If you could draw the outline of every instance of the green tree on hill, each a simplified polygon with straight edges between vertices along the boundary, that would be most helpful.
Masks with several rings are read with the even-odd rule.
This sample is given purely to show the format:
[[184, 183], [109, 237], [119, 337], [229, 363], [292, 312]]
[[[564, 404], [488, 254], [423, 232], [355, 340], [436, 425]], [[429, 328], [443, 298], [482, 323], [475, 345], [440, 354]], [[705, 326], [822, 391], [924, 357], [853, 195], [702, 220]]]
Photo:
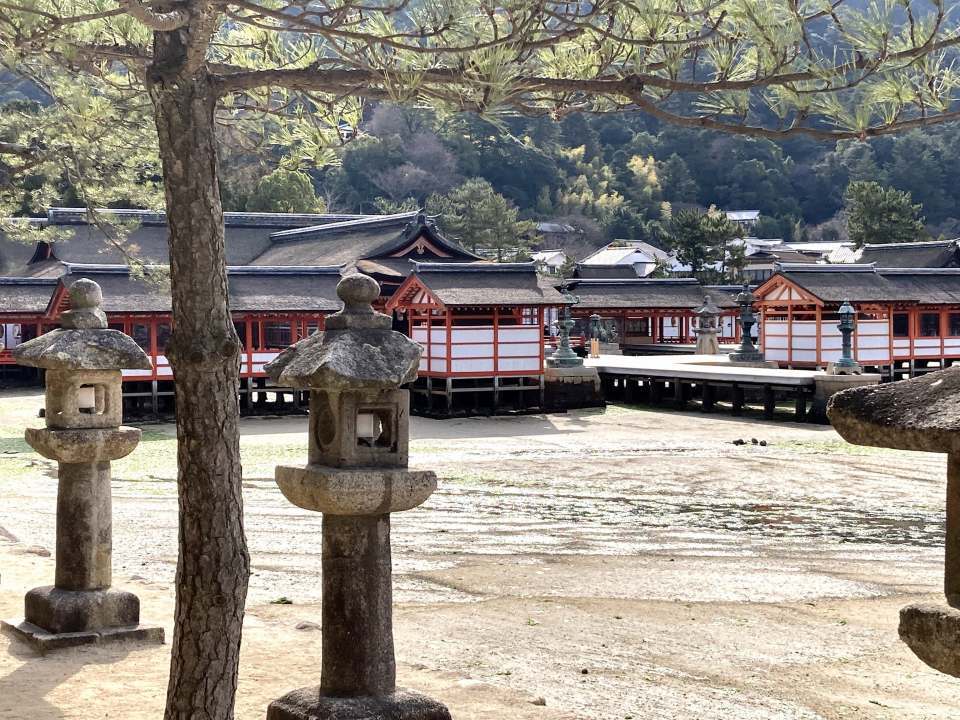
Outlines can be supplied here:
[[849, 185], [844, 197], [844, 203], [849, 237], [856, 247], [872, 243], [892, 243], [913, 242], [920, 239], [924, 231], [923, 219], [920, 214], [923, 207], [919, 204], [914, 204], [910, 193], [884, 187], [874, 182], [854, 182]]
[[285, 213], [320, 213], [325, 212], [324, 202], [317, 197], [310, 177], [304, 172], [279, 168], [261, 179], [246, 204], [247, 211], [254, 212]]
[[486, 180], [475, 178], [465, 182], [445, 195], [433, 195], [427, 202], [427, 211], [439, 214], [441, 226], [446, 233], [474, 252], [485, 251], [494, 253], [498, 261], [524, 254], [530, 243], [529, 238], [536, 229], [535, 222], [518, 220], [518, 210], [510, 201], [495, 191]]

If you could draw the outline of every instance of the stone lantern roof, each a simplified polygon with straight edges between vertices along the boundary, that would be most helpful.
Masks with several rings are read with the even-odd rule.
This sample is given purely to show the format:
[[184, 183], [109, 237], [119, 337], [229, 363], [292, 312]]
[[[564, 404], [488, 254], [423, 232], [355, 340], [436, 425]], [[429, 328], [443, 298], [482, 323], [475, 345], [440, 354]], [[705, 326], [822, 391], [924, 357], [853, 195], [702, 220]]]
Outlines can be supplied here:
[[274, 381], [289, 387], [335, 390], [351, 389], [380, 390], [397, 388], [416, 379], [422, 350], [418, 344], [399, 332], [393, 331], [391, 318], [374, 310], [371, 303], [379, 296], [379, 286], [375, 280], [358, 273], [344, 278], [337, 286], [337, 294], [344, 304], [344, 309], [327, 318], [324, 333], [316, 333], [286, 349], [264, 368]]
[[150, 369], [151, 365], [147, 356], [134, 340], [120, 331], [108, 329], [106, 316], [101, 309], [102, 295], [100, 288], [95, 282], [85, 279], [74, 282], [69, 291], [71, 309], [62, 315], [61, 327], [17, 346], [13, 351], [14, 358], [21, 365], [60, 370], [93, 370]]
[[960, 368], [951, 368], [902, 382], [892, 383], [879, 386], [850, 389], [832, 396], [828, 410], [831, 423], [844, 439], [854, 444], [928, 452], [949, 452], [954, 448], [960, 427]]

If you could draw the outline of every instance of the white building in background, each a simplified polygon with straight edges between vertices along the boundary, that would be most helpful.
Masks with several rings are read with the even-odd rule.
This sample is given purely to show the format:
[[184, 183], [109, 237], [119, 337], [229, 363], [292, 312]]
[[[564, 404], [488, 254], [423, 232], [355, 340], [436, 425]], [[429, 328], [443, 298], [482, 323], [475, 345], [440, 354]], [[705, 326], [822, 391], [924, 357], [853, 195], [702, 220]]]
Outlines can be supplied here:
[[744, 231], [750, 230], [756, 223], [759, 219], [760, 215], [760, 211], [756, 210], [742, 210], [740, 211], [725, 211], [724, 213], [729, 221], [736, 223], [742, 227]]
[[546, 274], [553, 275], [557, 275], [562, 267], [567, 263], [568, 257], [563, 250], [545, 250], [531, 253], [531, 259], [536, 263], [538, 270]]
[[616, 240], [579, 261], [578, 266], [588, 271], [592, 268], [596, 270], [607, 268], [614, 268], [623, 269], [632, 268], [636, 277], [646, 277], [652, 274], [659, 265], [670, 266], [672, 261], [668, 252], [648, 243], [640, 241]]

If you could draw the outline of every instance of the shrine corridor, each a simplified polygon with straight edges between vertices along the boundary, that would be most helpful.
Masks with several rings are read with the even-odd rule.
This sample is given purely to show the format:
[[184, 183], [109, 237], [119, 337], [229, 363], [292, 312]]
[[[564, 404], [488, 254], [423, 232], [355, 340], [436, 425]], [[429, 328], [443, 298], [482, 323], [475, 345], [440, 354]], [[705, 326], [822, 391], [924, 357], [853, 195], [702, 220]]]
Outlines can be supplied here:
[[[917, 720], [953, 717], [960, 704], [960, 683], [923, 666], [896, 637], [898, 609], [909, 602], [940, 599], [945, 457], [847, 446], [830, 427], [613, 407], [564, 415], [434, 421], [413, 419], [410, 466], [437, 470], [441, 488], [422, 508], [393, 517], [398, 680], [446, 702], [457, 719], [791, 720], [866, 718]], [[320, 582], [320, 516], [285, 502], [272, 480], [273, 465], [306, 461], [306, 418], [243, 420], [246, 520], [253, 566], [237, 705], [238, 720], [262, 720], [268, 699], [315, 680], [319, 662]], [[169, 645], [157, 649], [86, 648], [38, 660], [0, 636], [0, 718], [46, 719], [112, 717], [136, 720], [159, 717], [164, 702]], [[144, 618], [171, 627], [177, 524], [173, 428], [148, 424], [136, 453], [114, 464], [114, 582], [140, 594]], [[25, 424], [38, 424], [39, 392], [0, 392], [0, 617], [18, 614], [24, 591], [51, 578], [56, 481], [54, 465], [31, 452], [21, 438]]]

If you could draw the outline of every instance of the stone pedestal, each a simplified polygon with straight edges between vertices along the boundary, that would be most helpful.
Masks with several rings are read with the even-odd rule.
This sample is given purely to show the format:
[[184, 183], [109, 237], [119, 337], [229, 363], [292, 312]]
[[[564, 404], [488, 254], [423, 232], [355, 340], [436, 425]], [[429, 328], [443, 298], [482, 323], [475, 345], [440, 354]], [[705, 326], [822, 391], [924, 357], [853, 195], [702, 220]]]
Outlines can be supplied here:
[[71, 309], [63, 314], [63, 327], [27, 342], [15, 349], [17, 362], [47, 369], [45, 428], [28, 428], [24, 438], [40, 455], [58, 462], [55, 585], [36, 588], [25, 594], [25, 618], [2, 622], [2, 630], [44, 652], [63, 647], [117, 640], [142, 640], [163, 643], [163, 628], [139, 624], [139, 599], [130, 592], [112, 589], [112, 519], [110, 462], [129, 455], [140, 441], [141, 431], [121, 425], [120, 368], [150, 368], [148, 358], [132, 339], [107, 327], [105, 316], [99, 308], [100, 287], [88, 280], [76, 280], [70, 291]]
[[582, 366], [577, 367], [561, 368], [546, 367], [544, 372], [545, 388], [545, 404], [547, 410], [559, 410], [585, 408], [605, 407], [599, 374], [595, 368]]

